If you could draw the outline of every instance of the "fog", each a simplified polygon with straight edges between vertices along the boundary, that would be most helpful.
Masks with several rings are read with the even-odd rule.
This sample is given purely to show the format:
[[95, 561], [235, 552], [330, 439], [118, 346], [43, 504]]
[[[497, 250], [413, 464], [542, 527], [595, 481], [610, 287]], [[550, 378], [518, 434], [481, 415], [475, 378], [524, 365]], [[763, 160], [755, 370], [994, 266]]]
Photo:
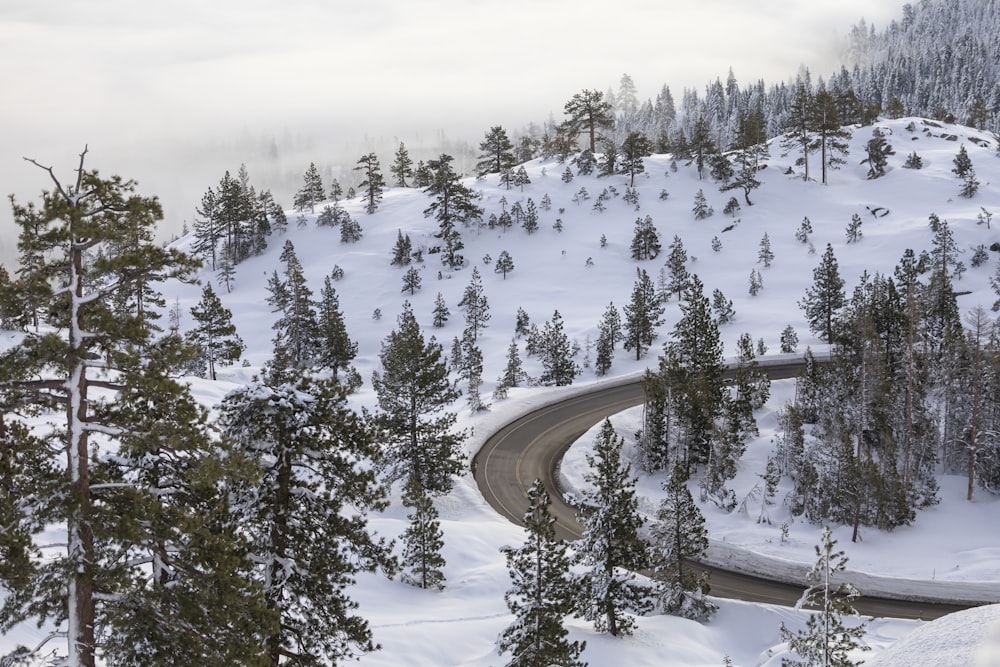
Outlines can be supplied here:
[[[786, 80], [803, 65], [825, 76], [839, 63], [837, 53], [850, 27], [862, 19], [881, 28], [900, 13], [903, 1], [843, 0], [837, 3], [804, 3], [799, 0], [704, 0], [688, 3], [636, 0], [605, 3], [592, 0], [331, 0], [176, 0], [170, 3], [138, 3], [127, 0], [0, 0], [0, 86], [5, 98], [0, 110], [0, 190], [25, 203], [49, 187], [46, 174], [22, 159], [30, 156], [70, 180], [84, 144], [89, 146], [88, 166], [138, 180], [141, 193], [159, 195], [166, 211], [161, 236], [168, 237], [192, 220], [202, 193], [244, 162], [255, 186], [269, 188], [287, 208], [296, 182], [311, 160], [331, 174], [352, 167], [360, 155], [375, 150], [386, 167], [401, 140], [416, 160], [451, 151], [473, 155], [489, 126], [502, 125], [514, 134], [529, 124], [562, 117], [562, 105], [579, 90], [615, 88], [624, 72], [634, 79], [640, 99], [653, 98], [666, 83], [678, 102], [685, 87], [699, 90], [732, 68], [741, 84], [763, 78], [768, 84]], [[8, 206], [0, 206], [0, 264], [14, 261], [16, 237]]]

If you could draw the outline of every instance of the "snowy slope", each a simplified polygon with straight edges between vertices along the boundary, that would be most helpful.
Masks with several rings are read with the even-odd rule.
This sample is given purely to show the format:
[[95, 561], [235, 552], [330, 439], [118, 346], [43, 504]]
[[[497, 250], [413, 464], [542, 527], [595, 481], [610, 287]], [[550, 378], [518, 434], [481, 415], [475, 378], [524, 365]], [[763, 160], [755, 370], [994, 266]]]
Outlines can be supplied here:
[[[366, 215], [359, 200], [344, 203], [365, 230], [358, 244], [341, 245], [338, 229], [295, 225], [296, 214], [290, 214], [288, 235], [271, 237], [267, 253], [240, 264], [231, 294], [215, 285], [248, 347], [248, 366], [224, 368], [218, 383], [192, 378], [193, 390], [209, 406], [250, 377], [270, 357], [273, 315], [265, 302], [267, 275], [282, 268], [278, 260], [285, 238], [291, 239], [317, 298], [324, 277], [338, 264], [346, 276], [335, 284], [350, 334], [360, 345], [355, 365], [366, 382], [354, 399], [360, 407], [376, 403], [370, 381], [383, 339], [394, 326], [404, 301], [409, 299], [426, 335], [435, 335], [447, 348], [464, 326], [457, 304], [475, 266], [479, 266], [492, 317], [479, 339], [485, 358], [483, 397], [488, 398], [503, 367], [519, 306], [541, 327], [558, 308], [569, 335], [583, 347], [577, 361], [583, 364], [605, 306], [627, 304], [639, 266], [656, 281], [666, 256], [638, 263], [628, 253], [636, 217], [651, 215], [664, 248], [679, 235], [708, 294], [716, 287], [735, 303], [736, 320], [721, 332], [729, 356], [741, 332], [765, 340], [772, 354], [778, 352], [780, 332], [789, 324], [798, 332], [801, 350], [816, 344], [797, 305], [828, 242], [832, 244], [849, 291], [862, 271], [890, 273], [905, 248], [930, 248], [929, 214], [948, 220], [967, 262], [973, 246], [1000, 240], [998, 232], [975, 223], [982, 207], [1000, 213], [1000, 166], [995, 139], [959, 126], [930, 127], [917, 118], [879, 122], [896, 150], [885, 178], [867, 181], [863, 147], [874, 128], [855, 128], [846, 167], [829, 174], [829, 185], [802, 181], [792, 155], [784, 157], [775, 146], [759, 187], [734, 218], [721, 213], [730, 195], [685, 163], [673, 172], [669, 155], [646, 158], [646, 172], [636, 178], [640, 210], [624, 202], [625, 177], [576, 176], [567, 184], [560, 179], [566, 165], [540, 160], [526, 165], [532, 183], [521, 189], [503, 190], [494, 175], [468, 184], [481, 194], [486, 217], [519, 200], [552, 198], [552, 210], [540, 212], [540, 231], [462, 229], [468, 266], [453, 273], [441, 268], [437, 255], [425, 255], [420, 292], [401, 294], [403, 270], [389, 264], [398, 229], [410, 236], [416, 248], [432, 246], [436, 223], [422, 213], [431, 201], [421, 190], [388, 189], [377, 213]], [[366, 574], [352, 592], [384, 649], [361, 658], [359, 665], [485, 666], [506, 664], [506, 657], [496, 655], [496, 638], [510, 620], [502, 595], [509, 585], [500, 547], [522, 540], [522, 531], [494, 514], [481, 498], [469, 474], [439, 504], [445, 537], [447, 589], [431, 593]], [[720, 665], [728, 654], [736, 665], [780, 665], [779, 623], [794, 628], [805, 620], [801, 611], [722, 600], [720, 613], [704, 626], [663, 616], [641, 619], [635, 638], [614, 639], [598, 635], [583, 620], [569, 620], [572, 638], [589, 642], [583, 658], [593, 665]], [[941, 506], [920, 515], [914, 526], [885, 535], [867, 531], [862, 546], [850, 545], [851, 567], [884, 578], [966, 580], [973, 587], [1000, 583], [1000, 531], [996, 531], [997, 500], [980, 495], [972, 505], [953, 498], [961, 490], [944, 478]], [[708, 511], [714, 553], [750, 563], [749, 553], [766, 564], [808, 562], [820, 531], [814, 525], [793, 524], [790, 544], [779, 544], [776, 528], [761, 529], [750, 515], [719, 516]], [[456, 404], [461, 426], [470, 429], [469, 456], [493, 429], [519, 412], [598, 380], [590, 366], [570, 389], [518, 388], [484, 414], [471, 415], [462, 398]], [[791, 390], [775, 385], [772, 401], [759, 415], [762, 437], [750, 450], [735, 484], [752, 485], [775, 425], [774, 412]], [[993, 252], [987, 265], [968, 270], [958, 286], [962, 313], [979, 304], [989, 308], [995, 299], [988, 280], [999, 260]], [[653, 349], [640, 360], [619, 349], [607, 383], [654, 365], [661, 345], [679, 315], [673, 300]], [[915, 621], [879, 620], [871, 625], [867, 640], [875, 651], [857, 657], [870, 661], [922, 625]], [[951, 160], [964, 143], [983, 186], [975, 199], [961, 199]], [[399, 536], [407, 523], [396, 492], [394, 505], [371, 523], [382, 535]], [[172, 285], [163, 290], [168, 305], [178, 304], [185, 313], [201, 297], [198, 286]], [[571, 484], [583, 474], [579, 464], [590, 442], [585, 436], [571, 454], [564, 473]], [[439, 291], [453, 313], [443, 329], [431, 328], [432, 305]], [[508, 250], [516, 268], [504, 279], [482, 260]], [[700, 188], [717, 213], [706, 220], [695, 221], [690, 208]], [[863, 217], [863, 240], [847, 245], [844, 230], [855, 212]], [[776, 258], [767, 270], [756, 261], [759, 242], [766, 231]], [[814, 254], [793, 237], [804, 216], [812, 221]], [[32, 628], [19, 628], [0, 641], [3, 646], [41, 635]], [[764, 289], [754, 298], [747, 293], [749, 274], [756, 269], [763, 275]], [[925, 160], [922, 171], [901, 168], [913, 149]], [[616, 188], [603, 213], [592, 208], [600, 192]], [[634, 415], [619, 418], [623, 436], [634, 431]], [[526, 370], [535, 377], [541, 372], [535, 359], [525, 359]], [[659, 481], [646, 479], [642, 488], [653, 498]], [[874, 218], [866, 208], [887, 207], [887, 216]], [[716, 235], [723, 245], [717, 254], [710, 245]], [[584, 187], [590, 199], [573, 202]], [[850, 537], [837, 532], [842, 548]], [[391, 156], [380, 156], [386, 172]], [[810, 172], [820, 172], [814, 155]], [[561, 234], [551, 226], [561, 218]]]

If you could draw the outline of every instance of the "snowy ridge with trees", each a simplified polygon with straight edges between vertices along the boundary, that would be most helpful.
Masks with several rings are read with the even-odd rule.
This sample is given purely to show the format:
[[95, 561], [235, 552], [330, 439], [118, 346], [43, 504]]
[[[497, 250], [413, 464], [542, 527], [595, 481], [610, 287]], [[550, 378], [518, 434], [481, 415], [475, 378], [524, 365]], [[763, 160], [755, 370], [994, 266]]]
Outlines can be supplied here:
[[[498, 655], [498, 638], [515, 620], [503, 597], [512, 588], [502, 548], [525, 544], [525, 532], [495, 515], [479, 496], [466, 464], [484, 438], [509, 416], [597, 382], [617, 382], [653, 367], [683, 314], [678, 297], [697, 283], [710, 302], [723, 356], [735, 359], [747, 340], [765, 359], [787, 345], [797, 354], [828, 347], [821, 323], [799, 306], [828, 247], [850, 296], [862, 273], [891, 275], [906, 248], [931, 252], [936, 246], [931, 216], [947, 222], [955, 240], [952, 276], [962, 317], [979, 305], [988, 312], [998, 296], [992, 283], [1000, 258], [988, 248], [1000, 238], [989, 222], [1000, 199], [1000, 162], [996, 137], [965, 127], [905, 117], [847, 129], [823, 183], [805, 179], [796, 151], [771, 141], [769, 152], [731, 154], [734, 171], [664, 155], [627, 155], [609, 170], [605, 154], [539, 159], [476, 179], [448, 175], [444, 155], [434, 166], [442, 180], [419, 187], [387, 187], [377, 196], [304, 200], [270, 236], [262, 253], [200, 273], [233, 320], [245, 362], [230, 365], [225, 354], [183, 376], [198, 400], [257, 446], [254, 421], [272, 415], [271, 430], [293, 429], [296, 402], [310, 403], [307, 388], [283, 384], [286, 401], [253, 378], [276, 382], [311, 355], [325, 356], [348, 390], [322, 394], [322, 408], [346, 424], [356, 418], [347, 407], [390, 413], [388, 395], [377, 390], [406, 359], [383, 345], [395, 329], [422, 332], [416, 354], [447, 367], [448, 402], [440, 421], [454, 438], [437, 439], [452, 478], [422, 480], [427, 497], [393, 484], [384, 510], [377, 489], [364, 489], [369, 525], [380, 537], [395, 539], [397, 555], [409, 525], [439, 526], [443, 563], [430, 558], [407, 577], [430, 585], [410, 585], [373, 570], [386, 555], [375, 548], [348, 590], [381, 650], [360, 655], [360, 665], [506, 665], [510, 655]], [[832, 527], [853, 568], [887, 576], [1000, 582], [1000, 538], [994, 529], [998, 496], [976, 483], [973, 502], [966, 501], [965, 476], [937, 472], [939, 504], [916, 511], [912, 524], [887, 532], [863, 525], [861, 543], [851, 543], [851, 527]], [[587, 642], [578, 658], [590, 664], [677, 665], [779, 665], [788, 652], [778, 628], [804, 629], [804, 611], [713, 599], [720, 608], [707, 624], [663, 614], [636, 618], [632, 637], [608, 637], [581, 617], [566, 617], [569, 642]], [[782, 502], [790, 487], [785, 479], [769, 509], [751, 498], [747, 513], [700, 501], [712, 541], [780, 554], [804, 567], [811, 563], [822, 525], [792, 518]], [[758, 431], [727, 481], [738, 503], [749, 497], [779, 428], [777, 413], [796, 392], [791, 382], [772, 386], [768, 402], [753, 411]], [[181, 334], [202, 329], [193, 311], [206, 310], [204, 286], [167, 282], [160, 307]], [[863, 640], [873, 651], [854, 658], [872, 659], [920, 623], [887, 619], [870, 622]], [[573, 452], [564, 472], [581, 489], [595, 438], [590, 433]], [[25, 622], [4, 636], [2, 648], [37, 644], [47, 632]], [[402, 481], [426, 475], [425, 463], [401, 455], [389, 476]], [[328, 326], [318, 350], [294, 342], [324, 312]], [[639, 495], [656, 499], [664, 471], [643, 478]], [[629, 441], [642, 422], [625, 414], [616, 433]], [[274, 558], [270, 567], [283, 586], [295, 581]], [[704, 469], [697, 464], [688, 485], [696, 499]], [[199, 244], [193, 235], [173, 243], [172, 250], [189, 250]], [[295, 454], [307, 460], [316, 450], [306, 437]], [[358, 461], [371, 455], [366, 439], [354, 444]], [[267, 539], [262, 516], [253, 517], [259, 542]], [[626, 446], [625, 458], [638, 472], [641, 458]], [[249, 399], [274, 402], [274, 409], [255, 411]], [[612, 333], [612, 303], [624, 330]], [[308, 436], [322, 437], [322, 425], [310, 423]], [[17, 335], [5, 332], [6, 347], [20, 342]], [[951, 539], [943, 539], [935, 527], [949, 526]], [[899, 552], [923, 554], [901, 563]], [[766, 509], [771, 525], [755, 521]], [[974, 171], [961, 168], [963, 151]], [[789, 523], [787, 545], [779, 527]], [[406, 439], [391, 444], [405, 453]], [[349, 341], [337, 326], [340, 313]], [[301, 544], [320, 553], [324, 545]]]

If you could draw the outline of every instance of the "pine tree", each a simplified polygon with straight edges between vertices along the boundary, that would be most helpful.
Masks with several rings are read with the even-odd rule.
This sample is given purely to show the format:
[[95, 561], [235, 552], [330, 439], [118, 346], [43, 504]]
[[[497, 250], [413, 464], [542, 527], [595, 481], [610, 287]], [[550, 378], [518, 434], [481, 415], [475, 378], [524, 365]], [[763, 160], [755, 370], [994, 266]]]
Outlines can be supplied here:
[[815, 150], [820, 150], [822, 183], [827, 184], [827, 168], [836, 169], [846, 161], [842, 156], [848, 153], [849, 144], [847, 140], [851, 137], [851, 132], [842, 126], [833, 96], [828, 91], [822, 90], [815, 94], [809, 116], [809, 129], [814, 135], [810, 146]]
[[522, 547], [503, 547], [512, 586], [505, 595], [505, 600], [515, 620], [502, 632], [498, 645], [499, 654], [508, 653], [513, 657], [506, 667], [548, 667], [553, 664], [565, 667], [587, 667], [578, 657], [585, 647], [585, 642], [570, 642], [567, 638], [568, 633], [563, 624], [563, 619], [572, 609], [574, 583], [569, 572], [570, 564], [565, 543], [556, 539], [554, 521], [549, 511], [550, 497], [543, 484], [537, 479], [528, 492], [529, 507], [523, 518], [528, 539]]
[[390, 168], [390, 172], [395, 178], [396, 185], [400, 187], [408, 187], [405, 179], [413, 177], [413, 162], [409, 155], [404, 143], [400, 141], [400, 145], [395, 154], [394, 161]]
[[577, 562], [586, 568], [581, 582], [578, 606], [585, 619], [593, 621], [597, 630], [615, 636], [630, 635], [635, 627], [634, 619], [626, 615], [626, 611], [641, 614], [648, 610], [647, 589], [636, 582], [635, 571], [643, 569], [647, 563], [646, 545], [640, 535], [643, 523], [635, 493], [635, 482], [629, 466], [621, 462], [621, 449], [625, 440], [617, 436], [609, 419], [605, 419], [595, 443], [594, 456], [586, 456], [590, 470], [584, 478], [592, 487], [583, 492], [579, 515], [584, 528], [583, 538], [576, 544]]
[[410, 266], [407, 270], [403, 277], [403, 285], [401, 291], [406, 293], [408, 290], [411, 296], [421, 287], [421, 279], [419, 271], [416, 267]]
[[462, 299], [458, 303], [459, 307], [464, 309], [466, 325], [471, 331], [473, 343], [477, 340], [479, 332], [488, 326], [487, 322], [491, 319], [489, 304], [484, 292], [478, 267], [474, 267], [469, 285], [464, 290]]
[[713, 208], [708, 203], [703, 190], [699, 189], [695, 196], [694, 203], [692, 211], [696, 220], [702, 220], [712, 216], [714, 212]]
[[443, 327], [447, 322], [450, 316], [450, 312], [446, 305], [442, 294], [439, 291], [435, 299], [435, 306], [433, 312], [433, 317], [432, 326], [439, 328]]
[[381, 200], [385, 184], [379, 161], [375, 153], [370, 153], [359, 158], [354, 171], [362, 171], [362, 180], [358, 187], [364, 192], [362, 196], [365, 203], [365, 211], [369, 214], [375, 213]]
[[191, 314], [197, 325], [189, 334], [189, 339], [201, 352], [201, 356], [205, 361], [209, 379], [213, 381], [217, 380], [216, 365], [227, 365], [238, 361], [246, 346], [237, 334], [235, 326], [232, 322], [232, 312], [224, 306], [212, 288], [211, 283], [207, 283], [203, 289], [201, 299], [191, 310]]
[[514, 270], [514, 263], [509, 253], [505, 250], [502, 250], [496, 262], [494, 268], [495, 273], [499, 273], [502, 274], [504, 281], [507, 274]]
[[495, 397], [500, 398], [506, 397], [506, 390], [512, 387], [520, 386], [521, 383], [527, 379], [527, 375], [523, 369], [518, 346], [516, 339], [512, 339], [507, 352], [507, 360], [503, 376], [497, 381], [497, 389], [500, 393]]
[[646, 271], [641, 270], [634, 286], [630, 302], [623, 307], [625, 317], [624, 328], [624, 349], [629, 350], [635, 350], [637, 360], [641, 359], [642, 355], [651, 345], [656, 336], [656, 329], [661, 324], [664, 309], [656, 295], [655, 288]]
[[424, 212], [425, 218], [434, 215], [439, 224], [439, 230], [435, 235], [444, 245], [442, 252], [442, 262], [446, 268], [457, 269], [464, 265], [464, 258], [460, 252], [464, 246], [457, 224], [464, 225], [479, 220], [483, 212], [474, 202], [475, 195], [472, 190], [463, 185], [451, 166], [453, 159], [450, 155], [442, 154], [438, 160], [431, 160], [427, 165], [431, 173], [431, 181], [424, 191], [435, 199]]
[[821, 263], [813, 272], [813, 285], [807, 289], [805, 297], [799, 302], [799, 306], [803, 309], [810, 324], [810, 329], [826, 342], [833, 342], [835, 314], [845, 305], [844, 283], [839, 274], [839, 269], [831, 244], [827, 244]]
[[268, 284], [269, 295], [267, 302], [279, 315], [273, 326], [275, 331], [273, 359], [268, 363], [268, 373], [279, 376], [290, 369], [305, 369], [315, 362], [318, 350], [318, 332], [316, 308], [312, 291], [306, 283], [302, 266], [297, 257], [291, 240], [286, 240], [280, 259], [284, 264], [284, 281], [279, 278], [277, 272], [273, 272]]
[[423, 589], [443, 589], [445, 580], [442, 570], [446, 562], [441, 553], [444, 543], [437, 510], [434, 506], [432, 497], [423, 490], [415, 479], [411, 478], [407, 480], [402, 499], [403, 505], [413, 509], [408, 516], [410, 523], [402, 537], [404, 548], [401, 565], [404, 570], [402, 577], [404, 581]]
[[[515, 164], [514, 147], [509, 138], [506, 131], [500, 126], [493, 126], [486, 134], [484, 141], [480, 143], [479, 147], [482, 152], [476, 165], [477, 175], [481, 177], [491, 173], [503, 175], [509, 172]], [[512, 184], [512, 179], [508, 178], [505, 183], [508, 190]]]
[[412, 243], [408, 234], [404, 236], [400, 230], [398, 230], [396, 243], [393, 249], [393, 258], [390, 264], [394, 266], [408, 266], [412, 261]]
[[668, 249], [668, 254], [666, 262], [669, 278], [663, 300], [668, 300], [671, 294], [675, 294], [679, 297], [690, 280], [690, 275], [687, 268], [688, 255], [680, 237], [675, 235]]
[[733, 307], [733, 303], [731, 299], [727, 299], [722, 291], [714, 288], [712, 300], [712, 309], [715, 314], [715, 319], [719, 325], [729, 324], [735, 317], [735, 312]]
[[442, 348], [433, 336], [426, 341], [407, 301], [397, 320], [397, 327], [385, 338], [380, 355], [383, 370], [374, 372], [372, 382], [378, 398], [380, 423], [386, 431], [385, 441], [388, 481], [413, 477], [429, 494], [438, 495], [449, 492], [453, 484], [451, 477], [460, 473], [464, 464], [461, 449], [464, 432], [453, 430], [457, 417], [446, 409], [460, 394], [449, 379], [446, 361], [442, 357]]
[[603, 93], [596, 90], [584, 90], [574, 95], [565, 105], [564, 110], [569, 117], [564, 124], [575, 137], [582, 130], [587, 132], [589, 139], [588, 147], [591, 153], [596, 153], [596, 143], [598, 136], [598, 130], [613, 127], [614, 121], [611, 104], [604, 97]]
[[629, 175], [629, 186], [634, 187], [635, 176], [644, 172], [643, 158], [652, 154], [652, 142], [643, 134], [636, 132], [630, 132], [622, 145], [620, 167], [623, 173]]
[[540, 378], [541, 384], [549, 386], [561, 386], [570, 385], [581, 370], [573, 359], [579, 347], [571, 343], [563, 328], [563, 320], [557, 309], [550, 320], [546, 322], [541, 333], [542, 349], [540, 350], [543, 372]]
[[332, 370], [333, 378], [337, 380], [341, 371], [348, 372], [348, 384], [352, 385], [360, 382], [360, 378], [352, 377], [358, 375], [350, 365], [358, 353], [358, 344], [350, 339], [339, 305], [339, 298], [332, 284], [333, 280], [332, 276], [325, 277], [318, 309], [317, 327], [318, 343], [317, 367]]
[[295, 195], [293, 202], [296, 211], [303, 212], [308, 208], [309, 212], [314, 212], [316, 204], [326, 199], [325, 191], [323, 186], [322, 179], [315, 164], [311, 162], [304, 176], [303, 186]]
[[523, 215], [522, 227], [529, 235], [538, 230], [538, 214], [536, 205], [531, 198], [529, 198], [526, 205]]
[[875, 179], [885, 175], [888, 162], [888, 157], [896, 153], [886, 139], [883, 131], [879, 128], [875, 128], [872, 133], [872, 136], [866, 144], [866, 157], [860, 164], [869, 164], [868, 175], [868, 179]]
[[[87, 149], [82, 151], [74, 181], [63, 183], [51, 168], [29, 159], [49, 175], [53, 189], [43, 194], [41, 206], [20, 204], [11, 198], [14, 219], [22, 232], [19, 248], [30, 249], [35, 261], [25, 268], [21, 285], [33, 295], [14, 294], [25, 303], [35, 303], [45, 326], [27, 332], [0, 355], [0, 452], [0, 563], [0, 583], [8, 593], [0, 612], [0, 626], [8, 628], [30, 619], [52, 624], [67, 640], [66, 665], [92, 667], [99, 661], [127, 664], [169, 664], [174, 660], [229, 664], [257, 651], [255, 629], [269, 622], [245, 579], [248, 563], [231, 555], [240, 553], [244, 545], [226, 506], [227, 489], [239, 481], [238, 458], [225, 443], [212, 442], [205, 414], [184, 386], [169, 377], [184, 352], [183, 345], [153, 345], [153, 322], [138, 309], [112, 310], [119, 290], [134, 294], [137, 281], [151, 289], [162, 280], [191, 280], [197, 263], [182, 253], [147, 241], [163, 212], [156, 198], [135, 194], [136, 184], [116, 176], [103, 178], [85, 166]], [[51, 427], [34, 434], [13, 414], [22, 415], [50, 411]], [[39, 536], [53, 529], [63, 534], [57, 547]], [[157, 618], [153, 628], [137, 619]], [[116, 395], [114, 400], [103, 399], [98, 392]]]
[[661, 251], [661, 247], [657, 231], [653, 224], [652, 217], [648, 215], [643, 218], [636, 218], [633, 238], [631, 244], [631, 258], [637, 260], [646, 260], [653, 259], [659, 255]]
[[599, 327], [599, 333], [597, 345], [597, 358], [595, 362], [595, 370], [599, 376], [605, 375], [610, 370], [614, 354], [615, 345], [623, 335], [620, 315], [613, 303], [609, 303], [602, 317]]
[[238, 490], [233, 504], [241, 510], [241, 527], [251, 540], [251, 560], [259, 564], [261, 592], [276, 623], [261, 629], [268, 664], [276, 667], [291, 659], [306, 665], [328, 663], [376, 649], [368, 623], [356, 613], [357, 603], [349, 598], [346, 589], [360, 572], [395, 568], [386, 544], [374, 536], [367, 525], [367, 512], [383, 510], [387, 505], [385, 489], [376, 481], [372, 464], [379, 454], [373, 429], [347, 406], [347, 388], [331, 379], [320, 380], [296, 371], [277, 382], [257, 382], [233, 392], [224, 399], [221, 410], [222, 427], [257, 468], [261, 480]]
[[848, 225], [845, 232], [846, 240], [848, 244], [857, 242], [863, 237], [863, 233], [861, 230], [862, 220], [859, 214], [853, 213], [851, 222]]
[[786, 354], [796, 352], [798, 341], [798, 337], [794, 329], [791, 325], [787, 325], [782, 332], [780, 341], [781, 345], [781, 352]]
[[717, 607], [705, 597], [709, 590], [706, 573], [698, 571], [690, 564], [705, 558], [708, 547], [708, 537], [703, 516], [694, 501], [686, 484], [687, 475], [682, 464], [678, 461], [663, 484], [664, 496], [650, 529], [649, 557], [652, 577], [656, 585], [658, 606], [663, 612], [703, 622], [716, 611]]
[[712, 317], [708, 298], [704, 296], [702, 283], [695, 274], [686, 289], [680, 305], [681, 315], [665, 348], [665, 354], [660, 361], [661, 373], [678, 404], [677, 416], [683, 435], [682, 445], [686, 450], [685, 463], [689, 465], [707, 462], [716, 419], [721, 413], [723, 405], [723, 369], [722, 346], [717, 325]]
[[768, 234], [765, 232], [759, 244], [758, 263], [762, 263], [765, 268], [769, 268], [774, 259], [774, 254], [772, 250], [770, 240]]
[[824, 527], [820, 545], [816, 546], [817, 560], [807, 577], [811, 584], [797, 604], [796, 608], [807, 606], [817, 609], [809, 618], [805, 629], [792, 633], [782, 625], [781, 630], [782, 638], [789, 642], [789, 649], [796, 654], [797, 659], [782, 659], [782, 667], [797, 665], [813, 667], [849, 667], [855, 664], [847, 658], [849, 652], [856, 649], [869, 650], [861, 642], [865, 632], [865, 622], [849, 628], [843, 622], [843, 616], [857, 616], [851, 602], [861, 595], [854, 586], [845, 583], [833, 584], [832, 577], [846, 569], [847, 559], [843, 551], [833, 551], [837, 541], [832, 539], [830, 528]]
[[813, 98], [809, 82], [798, 78], [796, 84], [794, 95], [785, 122], [785, 130], [781, 142], [782, 148], [786, 151], [795, 149], [801, 152], [796, 159], [795, 164], [803, 167], [803, 180], [809, 181], [809, 154], [814, 151], [811, 123], [811, 113], [813, 106]]
[[971, 198], [977, 193], [980, 184], [977, 178], [970, 158], [964, 145], [962, 145], [954, 160], [954, 167], [951, 171], [964, 182], [960, 191], [960, 195], [965, 198]]

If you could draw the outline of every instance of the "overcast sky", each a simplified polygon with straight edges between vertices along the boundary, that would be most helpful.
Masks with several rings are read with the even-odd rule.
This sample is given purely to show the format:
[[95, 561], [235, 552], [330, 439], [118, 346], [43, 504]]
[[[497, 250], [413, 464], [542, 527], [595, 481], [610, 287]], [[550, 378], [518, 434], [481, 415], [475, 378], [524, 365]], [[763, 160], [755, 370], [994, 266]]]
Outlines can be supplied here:
[[[363, 144], [366, 136], [396, 138], [407, 142], [444, 132], [447, 137], [478, 142], [490, 126], [500, 124], [513, 132], [552, 113], [561, 119], [563, 103], [581, 89], [614, 89], [624, 72], [633, 78], [641, 99], [652, 98], [667, 83], [678, 101], [685, 87], [699, 90], [732, 67], [741, 84], [761, 78], [770, 83], [789, 79], [803, 63], [817, 75], [830, 74], [836, 44], [861, 17], [880, 28], [901, 13], [902, 0], [807, 2], [800, 0], [612, 0], [237, 0], [0, 0], [0, 186], [23, 201], [35, 197], [44, 184], [44, 175], [20, 159], [29, 155], [67, 175], [84, 143], [90, 144], [91, 166], [139, 180], [145, 193], [161, 195], [171, 224], [191, 216], [201, 193], [241, 162], [240, 147], [264, 137], [311, 139], [318, 153]], [[0, 254], [15, 241], [0, 233]], [[338, 158], [321, 154], [312, 158], [319, 162]], [[10, 220], [4, 205], [0, 222]]]

